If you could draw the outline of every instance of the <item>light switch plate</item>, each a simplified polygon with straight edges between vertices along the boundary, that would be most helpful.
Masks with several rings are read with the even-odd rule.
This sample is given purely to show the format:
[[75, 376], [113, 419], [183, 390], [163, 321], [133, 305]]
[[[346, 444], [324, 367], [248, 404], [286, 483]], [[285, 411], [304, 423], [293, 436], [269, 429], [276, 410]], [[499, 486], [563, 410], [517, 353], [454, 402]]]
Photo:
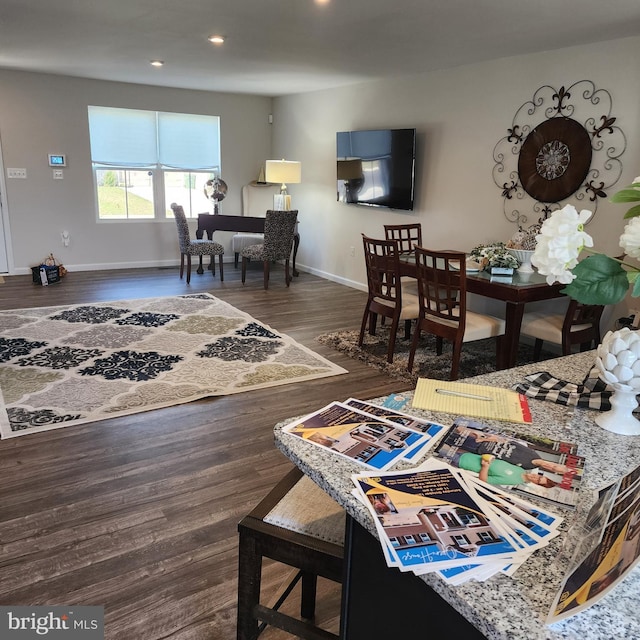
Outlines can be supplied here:
[[26, 168], [7, 168], [7, 177], [10, 178], [27, 179], [27, 173]]
[[63, 179], [64, 177], [63, 170], [61, 169], [53, 169], [53, 179]]

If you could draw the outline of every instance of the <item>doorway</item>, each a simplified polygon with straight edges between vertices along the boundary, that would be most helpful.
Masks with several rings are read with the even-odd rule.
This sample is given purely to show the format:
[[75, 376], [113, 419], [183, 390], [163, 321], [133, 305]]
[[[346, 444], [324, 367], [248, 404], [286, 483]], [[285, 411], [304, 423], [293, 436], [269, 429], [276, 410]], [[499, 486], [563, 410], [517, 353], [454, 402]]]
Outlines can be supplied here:
[[10, 243], [9, 232], [8, 209], [6, 196], [5, 179], [5, 172], [2, 157], [1, 143], [0, 146], [0, 274], [7, 274], [9, 271], [9, 251]]

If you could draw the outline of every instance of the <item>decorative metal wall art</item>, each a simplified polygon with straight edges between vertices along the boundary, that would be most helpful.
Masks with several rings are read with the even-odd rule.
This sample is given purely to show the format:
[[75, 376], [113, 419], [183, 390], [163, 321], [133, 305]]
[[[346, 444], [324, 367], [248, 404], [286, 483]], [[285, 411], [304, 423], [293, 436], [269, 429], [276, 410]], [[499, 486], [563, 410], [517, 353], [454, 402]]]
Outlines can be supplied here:
[[494, 147], [493, 180], [502, 192], [504, 213], [507, 219], [517, 224], [522, 229], [529, 223], [539, 224], [555, 210], [561, 208], [561, 202], [571, 196], [577, 201], [584, 201], [583, 207], [596, 211], [599, 199], [607, 197], [608, 191], [620, 178], [622, 171], [621, 156], [626, 148], [626, 138], [612, 114], [612, 99], [609, 91], [598, 89], [590, 80], [581, 80], [566, 88], [556, 89], [548, 85], [542, 86], [517, 110], [507, 134]]

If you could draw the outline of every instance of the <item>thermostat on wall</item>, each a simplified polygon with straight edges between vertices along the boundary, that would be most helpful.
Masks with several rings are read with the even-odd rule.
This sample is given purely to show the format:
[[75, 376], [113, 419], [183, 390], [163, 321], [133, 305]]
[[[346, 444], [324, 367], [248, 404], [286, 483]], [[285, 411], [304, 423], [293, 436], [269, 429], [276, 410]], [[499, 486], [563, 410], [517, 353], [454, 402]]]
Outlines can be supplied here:
[[49, 162], [49, 166], [56, 167], [66, 167], [66, 155], [62, 154], [48, 154]]

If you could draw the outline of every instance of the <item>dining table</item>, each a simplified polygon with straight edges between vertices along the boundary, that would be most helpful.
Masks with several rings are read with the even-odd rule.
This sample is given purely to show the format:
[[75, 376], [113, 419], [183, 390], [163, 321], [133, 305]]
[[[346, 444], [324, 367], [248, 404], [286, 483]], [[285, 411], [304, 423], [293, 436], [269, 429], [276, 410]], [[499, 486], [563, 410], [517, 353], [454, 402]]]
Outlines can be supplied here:
[[[516, 270], [512, 275], [504, 276], [496, 276], [485, 270], [472, 271], [466, 269], [466, 288], [467, 292], [505, 302], [505, 332], [503, 344], [504, 351], [500, 359], [500, 368], [509, 368], [516, 365], [521, 326], [526, 304], [560, 298], [565, 295], [561, 292], [565, 285], [558, 283], [550, 285], [546, 282], [546, 278], [535, 271], [531, 273], [523, 273]], [[400, 261], [401, 276], [416, 277], [416, 266], [413, 254], [402, 254]]]

